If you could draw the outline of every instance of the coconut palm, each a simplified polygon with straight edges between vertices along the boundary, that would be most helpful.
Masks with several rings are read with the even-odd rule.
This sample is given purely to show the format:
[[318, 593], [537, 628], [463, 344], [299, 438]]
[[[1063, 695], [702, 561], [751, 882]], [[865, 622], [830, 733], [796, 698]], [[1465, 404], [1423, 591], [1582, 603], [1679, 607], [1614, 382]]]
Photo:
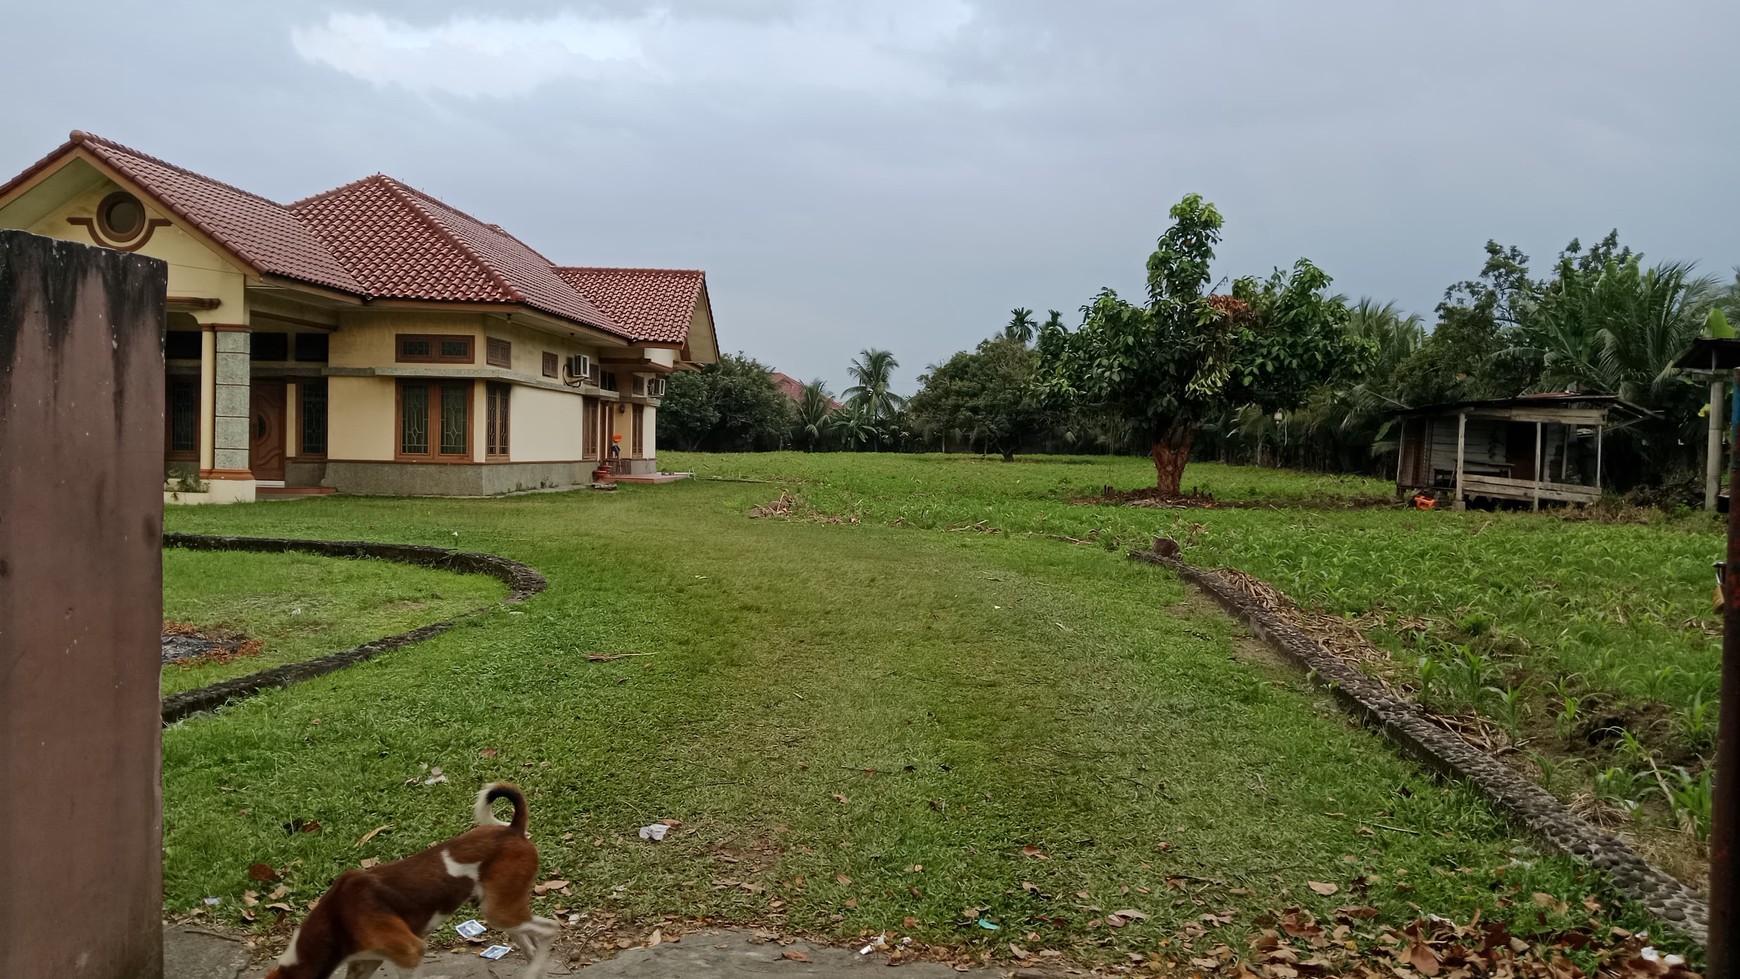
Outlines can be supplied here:
[[[862, 411], [871, 425], [878, 425], [887, 419], [904, 404], [904, 399], [890, 390], [892, 372], [899, 366], [891, 351], [872, 349], [864, 349], [858, 358], [854, 359], [848, 373], [856, 383], [844, 391], [847, 406]], [[879, 448], [879, 435], [872, 435], [874, 445]]]
[[793, 441], [803, 446], [806, 451], [815, 451], [825, 446], [832, 435], [835, 427], [835, 402], [822, 380], [816, 379], [804, 385], [796, 407], [796, 417], [793, 434]]

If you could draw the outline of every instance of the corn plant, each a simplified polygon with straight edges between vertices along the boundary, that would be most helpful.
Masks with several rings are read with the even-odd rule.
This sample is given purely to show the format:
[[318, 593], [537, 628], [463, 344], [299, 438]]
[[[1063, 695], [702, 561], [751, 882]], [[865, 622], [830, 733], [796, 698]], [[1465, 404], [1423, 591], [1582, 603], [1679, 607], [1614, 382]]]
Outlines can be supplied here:
[[1662, 777], [1659, 791], [1678, 822], [1689, 830], [1700, 841], [1707, 840], [1711, 827], [1713, 811], [1713, 768], [1707, 768], [1697, 776], [1690, 775], [1684, 767], [1676, 767], [1671, 776]]
[[1507, 683], [1504, 687], [1488, 686], [1484, 690], [1495, 695], [1498, 701], [1498, 713], [1512, 742], [1516, 743], [1519, 739], [1518, 731], [1525, 708], [1523, 701], [1525, 690], [1517, 685]]
[[1677, 713], [1676, 722], [1681, 734], [1697, 751], [1706, 748], [1714, 741], [1716, 701], [1705, 699], [1703, 688], [1693, 692], [1690, 702]]
[[1640, 805], [1639, 800], [1647, 789], [1641, 777], [1630, 769], [1614, 766], [1596, 773], [1594, 779], [1595, 794], [1599, 798], [1634, 816]]

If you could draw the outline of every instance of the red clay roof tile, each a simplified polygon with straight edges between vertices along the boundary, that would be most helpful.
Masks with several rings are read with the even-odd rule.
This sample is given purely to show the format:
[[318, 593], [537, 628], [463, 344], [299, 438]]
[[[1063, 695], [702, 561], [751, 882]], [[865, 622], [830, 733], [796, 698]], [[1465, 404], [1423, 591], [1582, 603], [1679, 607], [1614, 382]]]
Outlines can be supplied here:
[[548, 260], [497, 226], [486, 224], [390, 177], [378, 174], [291, 205], [289, 209], [316, 230], [375, 296], [408, 299], [517, 303], [627, 337], [628, 333], [555, 272]]
[[310, 229], [277, 203], [185, 169], [118, 143], [74, 130], [70, 144], [79, 145], [127, 179], [135, 183], [176, 214], [259, 271], [354, 293], [362, 291], [357, 279]]
[[561, 268], [496, 224], [485, 223], [395, 179], [378, 174], [285, 206], [102, 138], [75, 130], [68, 142], [0, 188], [1, 197], [76, 147], [81, 147], [256, 270], [371, 298], [518, 304], [637, 341], [683, 343], [697, 303], [705, 303], [705, 276], [699, 270]]
[[558, 267], [554, 271], [640, 341], [675, 343], [684, 343], [696, 305], [705, 299], [705, 272], [698, 270], [629, 268]]

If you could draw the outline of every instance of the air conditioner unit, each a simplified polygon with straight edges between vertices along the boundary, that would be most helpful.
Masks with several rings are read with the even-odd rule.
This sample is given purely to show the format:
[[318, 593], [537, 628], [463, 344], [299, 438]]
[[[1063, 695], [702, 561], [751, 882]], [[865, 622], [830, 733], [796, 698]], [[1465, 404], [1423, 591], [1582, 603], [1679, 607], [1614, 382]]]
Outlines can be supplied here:
[[664, 397], [666, 389], [666, 382], [664, 378], [649, 378], [646, 383], [646, 396], [650, 398], [660, 398]]
[[582, 354], [577, 354], [566, 357], [565, 369], [568, 376], [574, 379], [583, 379], [590, 378], [592, 374], [592, 361], [590, 355]]

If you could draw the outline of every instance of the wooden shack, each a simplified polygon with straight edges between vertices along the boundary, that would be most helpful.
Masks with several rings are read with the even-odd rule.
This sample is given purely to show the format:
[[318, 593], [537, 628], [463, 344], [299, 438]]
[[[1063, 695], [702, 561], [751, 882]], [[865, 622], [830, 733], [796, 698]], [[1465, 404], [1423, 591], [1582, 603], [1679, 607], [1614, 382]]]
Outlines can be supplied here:
[[1593, 504], [1602, 497], [1603, 435], [1607, 428], [1640, 418], [1646, 412], [1612, 395], [1545, 393], [1505, 399], [1427, 406], [1400, 413], [1395, 424], [1399, 435], [1397, 494], [1425, 492], [1452, 501], [1458, 509], [1473, 499], [1526, 502], [1537, 510], [1542, 500]]

